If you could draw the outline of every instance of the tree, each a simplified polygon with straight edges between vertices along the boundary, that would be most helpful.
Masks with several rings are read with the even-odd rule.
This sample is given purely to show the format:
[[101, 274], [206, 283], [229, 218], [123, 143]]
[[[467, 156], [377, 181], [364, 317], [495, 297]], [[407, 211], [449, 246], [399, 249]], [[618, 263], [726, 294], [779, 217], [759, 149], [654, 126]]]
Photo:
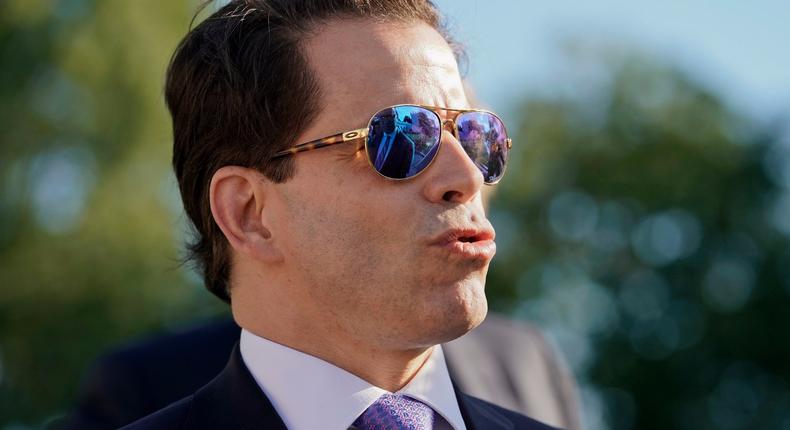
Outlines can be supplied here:
[[170, 127], [162, 98], [163, 77], [169, 56], [188, 27], [194, 2], [124, 1], [84, 1], [32, 2], [17, 0], [5, 2], [0, 22], [0, 142], [0, 175], [3, 179], [0, 195], [0, 415], [0, 429], [12, 424], [35, 426], [69, 408], [79, 376], [97, 353], [121, 339], [170, 326], [191, 317], [215, 313], [218, 308], [189, 270], [179, 267], [180, 240], [186, 230], [175, 184], [168, 163], [171, 144]]
[[610, 70], [609, 83], [589, 98], [530, 99], [524, 103], [508, 172], [494, 203], [493, 214], [501, 247], [487, 284], [495, 307], [541, 323], [561, 346], [584, 386], [584, 399], [590, 428], [637, 429], [774, 429], [787, 424], [789, 407], [790, 341], [787, 329], [790, 303], [788, 204], [790, 150], [781, 144], [783, 131], [759, 127], [725, 106], [717, 96], [682, 73], [635, 55], [604, 66]]

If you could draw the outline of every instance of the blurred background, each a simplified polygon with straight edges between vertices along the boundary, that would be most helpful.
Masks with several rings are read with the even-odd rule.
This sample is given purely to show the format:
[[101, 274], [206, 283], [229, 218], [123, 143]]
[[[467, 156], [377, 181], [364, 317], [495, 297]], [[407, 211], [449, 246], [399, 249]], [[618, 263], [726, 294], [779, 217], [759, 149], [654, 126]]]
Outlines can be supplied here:
[[[498, 232], [499, 252], [490, 271], [488, 286], [491, 309], [539, 324], [566, 358], [580, 384], [586, 429], [790, 429], [790, 26], [790, 6], [784, 1], [572, 1], [438, 0], [457, 36], [469, 47], [468, 77], [482, 103], [502, 114], [515, 141], [510, 167], [492, 202], [491, 216]], [[187, 29], [198, 0], [0, 0], [0, 429], [40, 428], [63, 414], [71, 404], [81, 374], [99, 352], [128, 339], [226, 313], [228, 309], [204, 290], [198, 275], [178, 263], [187, 226], [170, 166], [171, 126], [162, 98], [164, 70], [174, 48]]]

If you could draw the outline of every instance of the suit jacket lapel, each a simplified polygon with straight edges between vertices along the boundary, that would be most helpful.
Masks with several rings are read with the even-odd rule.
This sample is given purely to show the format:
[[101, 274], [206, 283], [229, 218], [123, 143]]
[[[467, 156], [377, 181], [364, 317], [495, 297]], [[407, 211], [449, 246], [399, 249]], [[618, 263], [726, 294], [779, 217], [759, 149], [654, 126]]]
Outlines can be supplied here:
[[512, 430], [514, 426], [513, 422], [483, 401], [474, 397], [467, 395], [460, 391], [455, 383], [453, 383], [460, 410], [465, 423], [468, 430]]
[[236, 344], [226, 367], [215, 379], [194, 394], [194, 399], [185, 428], [204, 429], [268, 429], [287, 430], [285, 425], [268, 399], [258, 385], [242, 360], [238, 344]]

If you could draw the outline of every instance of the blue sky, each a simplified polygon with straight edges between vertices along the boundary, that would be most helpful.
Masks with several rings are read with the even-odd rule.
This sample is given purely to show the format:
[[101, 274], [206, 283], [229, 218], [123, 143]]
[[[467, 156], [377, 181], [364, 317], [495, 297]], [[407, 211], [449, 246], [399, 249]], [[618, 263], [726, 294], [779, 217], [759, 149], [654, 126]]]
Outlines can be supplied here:
[[472, 0], [437, 0], [437, 4], [448, 17], [455, 34], [467, 45], [470, 58], [469, 78], [483, 103], [503, 112], [506, 116], [521, 96], [527, 93], [548, 91], [561, 85], [562, 68], [567, 66], [560, 48], [563, 41], [574, 40], [586, 43], [611, 43], [644, 51], [652, 58], [675, 64], [721, 95], [735, 108], [755, 118], [775, 118], [781, 114], [790, 114], [790, 2], [786, 0], [757, 0], [748, 2], [731, 0], [680, 0], [650, 1], [600, 0], [596, 1]]

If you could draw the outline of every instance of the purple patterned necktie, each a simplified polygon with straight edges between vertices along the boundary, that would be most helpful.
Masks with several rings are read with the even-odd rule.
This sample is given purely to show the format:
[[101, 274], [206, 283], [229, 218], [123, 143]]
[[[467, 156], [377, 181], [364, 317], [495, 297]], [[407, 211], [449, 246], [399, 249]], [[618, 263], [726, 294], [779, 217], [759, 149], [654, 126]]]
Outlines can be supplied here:
[[353, 426], [361, 430], [433, 430], [435, 414], [432, 408], [421, 402], [403, 395], [386, 393], [380, 397], [354, 422]]

